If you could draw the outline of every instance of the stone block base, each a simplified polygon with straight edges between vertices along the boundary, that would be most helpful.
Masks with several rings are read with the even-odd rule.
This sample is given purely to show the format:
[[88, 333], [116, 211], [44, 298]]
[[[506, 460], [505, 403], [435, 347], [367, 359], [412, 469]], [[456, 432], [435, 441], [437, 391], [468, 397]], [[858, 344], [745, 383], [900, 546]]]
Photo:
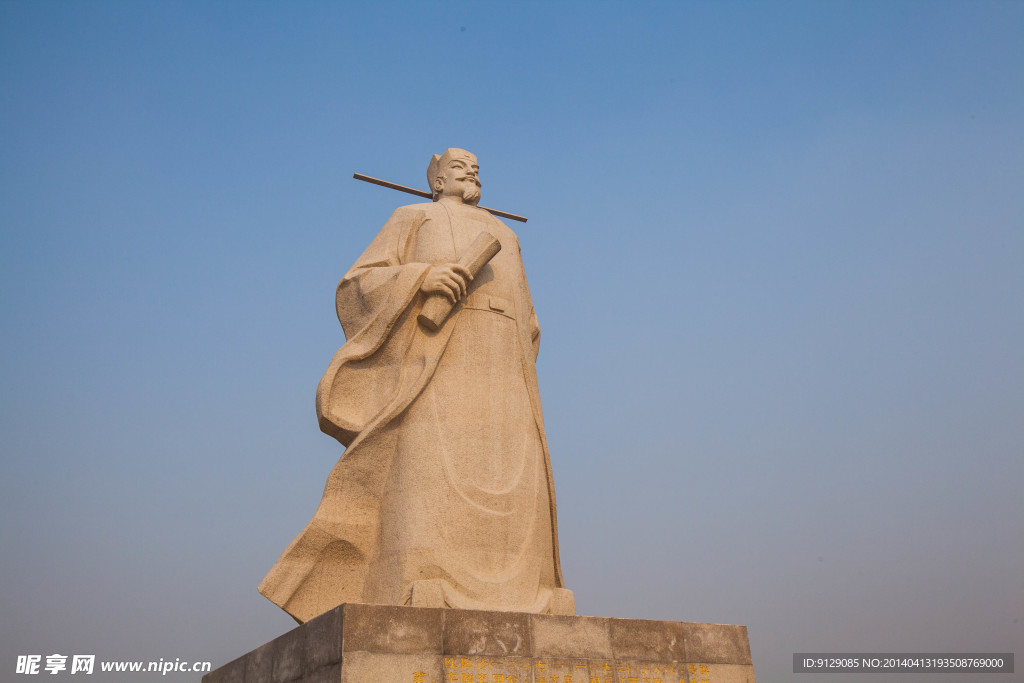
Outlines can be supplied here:
[[352, 604], [344, 604], [204, 676], [203, 683], [749, 683], [755, 683], [746, 626], [574, 616], [537, 615], [521, 613]]

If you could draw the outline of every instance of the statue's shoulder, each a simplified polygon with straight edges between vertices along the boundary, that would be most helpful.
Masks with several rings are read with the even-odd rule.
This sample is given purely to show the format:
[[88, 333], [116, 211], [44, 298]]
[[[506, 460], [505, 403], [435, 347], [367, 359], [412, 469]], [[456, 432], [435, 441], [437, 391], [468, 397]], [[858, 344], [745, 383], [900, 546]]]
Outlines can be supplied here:
[[393, 216], [401, 216], [405, 217], [422, 216], [428, 218], [432, 217], [436, 214], [443, 213], [443, 208], [434, 202], [424, 202], [397, 207], [393, 213]]
[[491, 225], [495, 227], [500, 236], [512, 241], [518, 246], [519, 244], [519, 239], [517, 233], [503, 221], [499, 217], [489, 214]]
[[429, 220], [438, 218], [438, 211], [444, 211], [432, 202], [414, 204], [401, 206], [394, 210], [382, 230], [382, 234], [395, 234], [405, 235], [415, 230], [421, 225]]

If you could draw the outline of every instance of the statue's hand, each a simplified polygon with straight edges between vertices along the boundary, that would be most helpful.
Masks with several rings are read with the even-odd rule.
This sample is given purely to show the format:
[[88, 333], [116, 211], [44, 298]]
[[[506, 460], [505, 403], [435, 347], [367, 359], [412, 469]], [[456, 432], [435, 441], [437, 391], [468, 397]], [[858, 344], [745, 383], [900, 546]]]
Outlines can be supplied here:
[[437, 293], [444, 295], [453, 303], [466, 295], [468, 285], [472, 279], [470, 272], [463, 266], [457, 263], [444, 264], [432, 266], [425, 277], [421, 286], [421, 291], [428, 294]]

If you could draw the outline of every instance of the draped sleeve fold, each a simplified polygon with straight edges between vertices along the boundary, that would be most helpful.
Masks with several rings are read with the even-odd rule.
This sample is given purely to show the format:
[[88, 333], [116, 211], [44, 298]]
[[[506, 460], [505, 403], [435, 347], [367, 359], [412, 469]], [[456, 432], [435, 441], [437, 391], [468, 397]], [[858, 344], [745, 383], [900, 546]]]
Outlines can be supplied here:
[[399, 388], [401, 366], [412, 337], [413, 326], [401, 324], [409, 317], [430, 264], [404, 262], [407, 246], [424, 219], [423, 213], [406, 206], [394, 212], [377, 237], [340, 281], [336, 296], [336, 311], [347, 340], [334, 356], [317, 389], [316, 410], [321, 430], [348, 446], [394, 398]]

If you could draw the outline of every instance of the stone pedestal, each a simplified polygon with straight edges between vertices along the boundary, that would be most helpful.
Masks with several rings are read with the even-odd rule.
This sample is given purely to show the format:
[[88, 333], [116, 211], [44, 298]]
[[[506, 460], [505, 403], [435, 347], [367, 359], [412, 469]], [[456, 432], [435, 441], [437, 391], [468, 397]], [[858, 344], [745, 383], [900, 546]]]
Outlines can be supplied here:
[[203, 683], [693, 683], [755, 683], [747, 633], [745, 626], [590, 617], [352, 604], [344, 604], [204, 676]]

